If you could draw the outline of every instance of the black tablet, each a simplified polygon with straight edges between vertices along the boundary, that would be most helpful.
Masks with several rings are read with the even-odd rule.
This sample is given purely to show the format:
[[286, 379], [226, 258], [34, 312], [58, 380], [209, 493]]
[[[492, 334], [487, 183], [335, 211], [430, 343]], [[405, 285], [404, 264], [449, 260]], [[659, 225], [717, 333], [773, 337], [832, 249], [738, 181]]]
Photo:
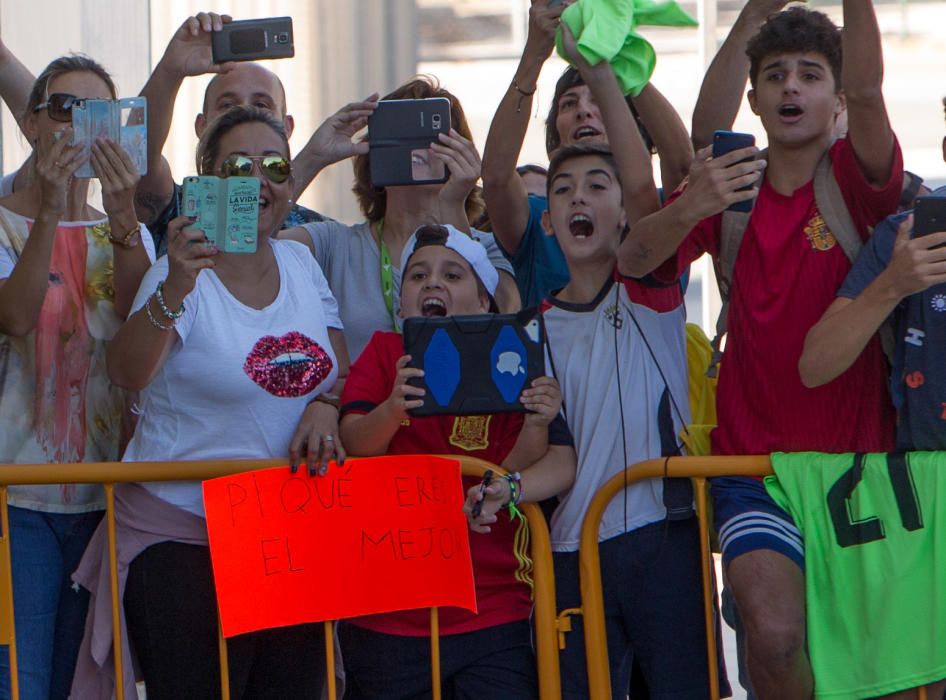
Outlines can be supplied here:
[[368, 137], [370, 161], [370, 180], [374, 187], [444, 183], [448, 176], [447, 168], [440, 159], [434, 157], [429, 147], [432, 142], [438, 142], [438, 133], [448, 133], [451, 126], [449, 99], [437, 98], [398, 100], [382, 100], [368, 119]]
[[403, 326], [404, 351], [412, 357], [410, 365], [424, 370], [424, 377], [410, 380], [410, 384], [426, 388], [423, 406], [409, 411], [412, 416], [457, 415], [477, 415], [510, 412], [526, 412], [519, 400], [520, 393], [536, 378], [545, 375], [545, 328], [537, 308], [531, 308], [515, 314], [491, 314], [439, 317], [416, 317], [405, 319]]

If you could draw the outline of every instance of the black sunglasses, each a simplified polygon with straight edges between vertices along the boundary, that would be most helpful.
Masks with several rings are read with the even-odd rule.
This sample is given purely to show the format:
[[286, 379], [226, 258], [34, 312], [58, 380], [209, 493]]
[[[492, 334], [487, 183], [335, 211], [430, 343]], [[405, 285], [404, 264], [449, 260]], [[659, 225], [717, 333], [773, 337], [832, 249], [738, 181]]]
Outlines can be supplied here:
[[60, 93], [54, 93], [48, 96], [47, 101], [37, 105], [32, 111], [37, 112], [46, 109], [48, 117], [55, 121], [68, 123], [72, 121], [72, 111], [73, 107], [81, 103], [83, 99], [70, 94]]
[[253, 164], [258, 162], [260, 173], [273, 183], [279, 184], [284, 182], [291, 176], [291, 162], [284, 157], [277, 155], [254, 156], [242, 155], [231, 155], [222, 162], [220, 169], [221, 176], [225, 178], [230, 177], [252, 177]]

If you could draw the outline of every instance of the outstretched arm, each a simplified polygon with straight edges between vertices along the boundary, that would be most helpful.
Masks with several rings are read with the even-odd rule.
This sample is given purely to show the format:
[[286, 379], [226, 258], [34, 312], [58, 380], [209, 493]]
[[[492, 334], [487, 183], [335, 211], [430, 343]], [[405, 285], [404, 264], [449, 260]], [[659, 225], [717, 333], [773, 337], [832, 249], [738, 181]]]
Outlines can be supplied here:
[[623, 191], [623, 203], [629, 226], [633, 227], [638, 220], [659, 209], [660, 204], [653, 178], [650, 156], [645, 147], [639, 131], [609, 62], [602, 61], [592, 67], [578, 51], [574, 37], [567, 25], [562, 25], [564, 49], [569, 60], [578, 70], [600, 110], [608, 141], [618, 169]]
[[366, 154], [368, 150], [368, 142], [355, 142], [353, 136], [367, 125], [367, 119], [377, 107], [379, 95], [375, 93], [362, 100], [345, 105], [321, 124], [312, 135], [304, 147], [292, 160], [293, 184], [293, 199], [297, 200], [313, 180], [325, 167], [358, 154]]
[[769, 16], [781, 10], [789, 0], [749, 0], [739, 15], [730, 32], [712, 61], [705, 75], [694, 110], [692, 122], [692, 141], [696, 149], [712, 145], [714, 131], [731, 129], [739, 110], [748, 79], [749, 62], [745, 52], [747, 43]]
[[894, 158], [894, 134], [890, 125], [882, 92], [883, 70], [883, 55], [881, 37], [872, 3], [864, 0], [843, 0], [844, 29], [842, 35], [842, 54], [845, 58], [842, 67], [842, 80], [848, 115], [848, 137], [865, 176], [870, 183], [880, 187], [888, 182]]
[[685, 125], [679, 115], [667, 99], [652, 83], [648, 83], [633, 101], [635, 107], [656, 148], [660, 166], [662, 187], [666, 193], [674, 191], [686, 176], [694, 156], [691, 140]]
[[24, 114], [35, 78], [32, 74], [9, 49], [0, 39], [0, 96], [12, 113], [22, 132], [23, 126]]
[[[890, 262], [855, 299], [838, 297], [808, 333], [798, 367], [802, 381], [807, 387], [815, 387], [830, 382], [849, 368], [856, 360], [872, 337], [901, 300], [934, 285], [946, 282], [946, 248], [938, 247], [946, 243], [946, 231], [910, 239], [913, 222], [912, 216], [904, 220], [898, 229]], [[863, 263], [859, 257], [855, 268]]]
[[528, 193], [516, 170], [518, 159], [528, 127], [533, 105], [533, 97], [542, 66], [554, 48], [555, 33], [565, 6], [547, 9], [548, 0], [532, 0], [529, 15], [528, 37], [516, 72], [500, 103], [490, 127], [483, 155], [482, 172], [484, 195], [496, 239], [507, 253], [514, 254], [519, 248], [529, 217]]
[[[690, 169], [687, 187], [680, 196], [664, 208], [638, 221], [631, 229], [618, 250], [619, 268], [621, 274], [638, 278], [649, 274], [674, 254], [683, 240], [698, 223], [725, 210], [730, 204], [750, 199], [758, 195], [758, 182], [761, 170], [765, 167], [765, 161], [758, 159], [742, 162], [746, 158], [754, 158], [758, 149], [751, 147], [732, 151], [718, 158], [711, 158], [711, 146], [698, 152]], [[750, 186], [751, 190], [739, 191], [743, 186]]]
[[185, 77], [211, 73], [225, 72], [233, 68], [231, 63], [213, 64], [210, 34], [221, 29], [223, 24], [231, 21], [230, 16], [213, 13], [201, 13], [187, 19], [174, 34], [163, 55], [141, 92], [148, 102], [148, 173], [142, 177], [138, 185], [135, 204], [138, 218], [147, 224], [152, 224], [167, 205], [173, 195], [174, 183], [170, 168], [162, 154], [170, 129], [176, 97]]

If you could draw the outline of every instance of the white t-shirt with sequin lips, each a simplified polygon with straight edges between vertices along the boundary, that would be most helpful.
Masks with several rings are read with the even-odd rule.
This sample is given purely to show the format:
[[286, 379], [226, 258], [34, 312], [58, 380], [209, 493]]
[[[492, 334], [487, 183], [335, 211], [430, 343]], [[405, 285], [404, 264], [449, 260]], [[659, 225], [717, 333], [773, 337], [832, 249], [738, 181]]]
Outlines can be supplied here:
[[[308, 403], [316, 394], [329, 390], [337, 380], [337, 362], [328, 335], [328, 328], [342, 329], [337, 304], [318, 265], [306, 247], [293, 241], [273, 240], [272, 244], [281, 280], [276, 300], [263, 309], [252, 309], [234, 298], [212, 270], [201, 271], [194, 290], [185, 298], [185, 313], [176, 323], [177, 338], [163, 367], [142, 394], [140, 422], [125, 454], [124, 461], [149, 461], [276, 458], [286, 456], [291, 438]], [[144, 486], [163, 500], [203, 517], [202, 491], [199, 482], [156, 482]], [[134, 303], [135, 311], [144, 304], [168, 273], [168, 260], [164, 256], [147, 272]]]

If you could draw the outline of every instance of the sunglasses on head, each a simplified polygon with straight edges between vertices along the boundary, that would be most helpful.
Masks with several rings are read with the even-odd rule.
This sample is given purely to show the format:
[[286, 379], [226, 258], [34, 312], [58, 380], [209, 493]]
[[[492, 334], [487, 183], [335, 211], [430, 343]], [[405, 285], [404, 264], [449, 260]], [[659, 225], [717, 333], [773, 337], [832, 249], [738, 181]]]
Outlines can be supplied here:
[[72, 111], [73, 107], [81, 103], [82, 99], [70, 94], [60, 93], [54, 93], [49, 95], [46, 101], [36, 106], [33, 111], [38, 112], [45, 108], [50, 119], [60, 122], [72, 122]]
[[221, 177], [251, 177], [254, 163], [258, 164], [261, 174], [272, 182], [277, 184], [285, 182], [291, 176], [291, 162], [284, 157], [277, 155], [254, 156], [240, 155], [231, 155], [225, 159], [221, 165], [220, 171]]

